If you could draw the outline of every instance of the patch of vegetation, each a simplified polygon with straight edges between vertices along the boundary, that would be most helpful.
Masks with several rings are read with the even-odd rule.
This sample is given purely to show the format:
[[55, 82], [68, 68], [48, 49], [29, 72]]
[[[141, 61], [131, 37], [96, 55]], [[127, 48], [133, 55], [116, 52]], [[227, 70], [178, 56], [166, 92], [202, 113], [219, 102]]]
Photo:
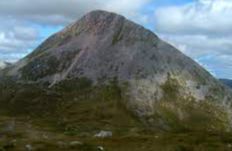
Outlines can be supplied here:
[[56, 91], [63, 92], [73, 92], [71, 91], [79, 92], [84, 90], [89, 89], [92, 87], [92, 81], [87, 78], [83, 77], [79, 78], [71, 79], [64, 80], [60, 82], [54, 86], [53, 87]]
[[114, 34], [112, 41], [112, 45], [114, 45], [123, 39], [123, 35], [122, 32], [123, 26], [121, 26], [119, 30]]
[[163, 100], [168, 101], [173, 101], [177, 100], [180, 94], [179, 91], [180, 86], [177, 80], [178, 79], [172, 78], [170, 74], [168, 74], [167, 81], [162, 85], [161, 86], [161, 87], [163, 91]]
[[73, 126], [75, 125], [69, 125], [71, 126], [67, 125], [65, 127], [64, 133], [65, 135], [74, 136], [79, 134], [80, 132], [77, 127]]
[[31, 81], [35, 81], [39, 79], [55, 73], [58, 71], [59, 64], [59, 60], [56, 57], [52, 56], [48, 56], [50, 57], [40, 58], [35, 58], [32, 62], [28, 64], [24, 67], [21, 70], [22, 75], [22, 79]]
[[[118, 85], [117, 80], [113, 80], [107, 84], [99, 86], [95, 86], [89, 87], [80, 91], [75, 91], [75, 93], [70, 92], [65, 95], [65, 100], [70, 100], [61, 106], [60, 111], [61, 115], [60, 116], [60, 121], [61, 127], [65, 128], [64, 131], [67, 131], [67, 127], [74, 127], [74, 129], [70, 129], [72, 130], [67, 133], [74, 133], [82, 131], [89, 132], [97, 131], [101, 129], [112, 130], [116, 131], [119, 133], [123, 133], [134, 127], [141, 127], [139, 120], [134, 117], [131, 112], [126, 109], [122, 101], [121, 90]], [[75, 100], [72, 99], [74, 96]]]
[[[67, 135], [82, 135], [84, 132], [93, 134], [102, 129], [116, 131], [120, 134], [126, 133], [133, 128], [142, 128], [142, 125], [138, 119], [134, 117], [132, 113], [125, 108], [123, 100], [121, 88], [119, 87], [116, 78], [107, 84], [101, 85], [93, 85], [91, 81], [85, 78], [76, 78], [78, 79], [67, 80], [59, 83], [50, 89], [46, 88], [47, 85], [27, 84], [16, 84], [10, 89], [4, 90], [4, 93], [8, 92], [4, 98], [0, 98], [0, 111], [4, 110], [8, 112], [8, 115], [15, 116], [29, 116], [51, 124], [53, 128]], [[4, 100], [5, 97], [8, 100]]]

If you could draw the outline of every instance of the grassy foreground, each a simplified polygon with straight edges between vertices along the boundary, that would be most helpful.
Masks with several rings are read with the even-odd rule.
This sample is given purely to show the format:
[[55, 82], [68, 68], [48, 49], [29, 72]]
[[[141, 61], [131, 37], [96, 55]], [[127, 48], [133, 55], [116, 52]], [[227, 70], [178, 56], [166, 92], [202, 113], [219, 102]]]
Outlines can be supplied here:
[[[43, 87], [32, 85], [17, 85], [9, 83], [1, 85], [0, 112], [0, 151], [104, 151], [194, 151], [228, 151], [232, 150], [232, 134], [218, 131], [206, 131], [183, 129], [174, 132], [157, 129], [149, 129], [150, 127], [142, 122], [124, 107], [121, 96], [121, 91], [114, 82], [110, 85], [96, 88], [92, 87], [90, 81], [82, 79], [78, 82], [68, 81], [61, 83], [50, 90], [44, 90]], [[93, 136], [102, 130], [113, 132], [113, 137], [103, 138], [97, 138]], [[171, 120], [172, 123], [177, 120]]]
[[[209, 133], [191, 132], [175, 133], [159, 132], [151, 132], [141, 131], [135, 128], [131, 128], [123, 134], [118, 133], [117, 131], [113, 131], [113, 136], [108, 138], [97, 138], [93, 137], [97, 130], [68, 130], [73, 132], [67, 133], [67, 131], [58, 130], [52, 126], [52, 122], [44, 124], [45, 121], [39, 121], [28, 118], [29, 119], [20, 118], [4, 117], [0, 116], [0, 151], [23, 151], [27, 150], [44, 151], [100, 151], [102, 148], [107, 151], [228, 151], [232, 150], [232, 135], [230, 134]], [[39, 123], [42, 122], [43, 124]]]

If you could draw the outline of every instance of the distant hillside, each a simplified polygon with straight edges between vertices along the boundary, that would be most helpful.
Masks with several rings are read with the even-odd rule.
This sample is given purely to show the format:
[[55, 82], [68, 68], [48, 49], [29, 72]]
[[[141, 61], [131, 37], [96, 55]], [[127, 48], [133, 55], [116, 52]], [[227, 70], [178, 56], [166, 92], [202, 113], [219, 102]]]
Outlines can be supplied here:
[[228, 79], [220, 79], [220, 81], [224, 83], [226, 85], [232, 88], [232, 80]]

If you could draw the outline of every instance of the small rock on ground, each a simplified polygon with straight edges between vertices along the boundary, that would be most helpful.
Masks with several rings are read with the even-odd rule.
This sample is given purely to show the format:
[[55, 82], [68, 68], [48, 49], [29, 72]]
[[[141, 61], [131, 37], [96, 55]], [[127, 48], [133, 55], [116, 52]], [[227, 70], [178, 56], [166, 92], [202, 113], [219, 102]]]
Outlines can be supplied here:
[[101, 138], [112, 137], [112, 132], [110, 131], [102, 131], [104, 130], [101, 131], [95, 135], [93, 136], [96, 137]]

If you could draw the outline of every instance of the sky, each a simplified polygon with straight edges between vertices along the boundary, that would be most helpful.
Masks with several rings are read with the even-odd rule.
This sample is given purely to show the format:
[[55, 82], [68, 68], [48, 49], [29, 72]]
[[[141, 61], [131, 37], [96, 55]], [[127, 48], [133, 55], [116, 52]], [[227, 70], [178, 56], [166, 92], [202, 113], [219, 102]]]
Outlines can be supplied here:
[[119, 0], [45, 0], [40, 0], [36, 1], [26, 0], [8, 0], [6, 1], [0, 1], [0, 61], [15, 62], [22, 58], [32, 51], [44, 40], [54, 33], [60, 30], [69, 24], [77, 20], [86, 13], [94, 10], [99, 9], [118, 13], [137, 23], [138, 23], [151, 30], [162, 39], [168, 42], [176, 47], [185, 54], [193, 59], [203, 66], [217, 78], [225, 78], [232, 79], [232, 0]]

